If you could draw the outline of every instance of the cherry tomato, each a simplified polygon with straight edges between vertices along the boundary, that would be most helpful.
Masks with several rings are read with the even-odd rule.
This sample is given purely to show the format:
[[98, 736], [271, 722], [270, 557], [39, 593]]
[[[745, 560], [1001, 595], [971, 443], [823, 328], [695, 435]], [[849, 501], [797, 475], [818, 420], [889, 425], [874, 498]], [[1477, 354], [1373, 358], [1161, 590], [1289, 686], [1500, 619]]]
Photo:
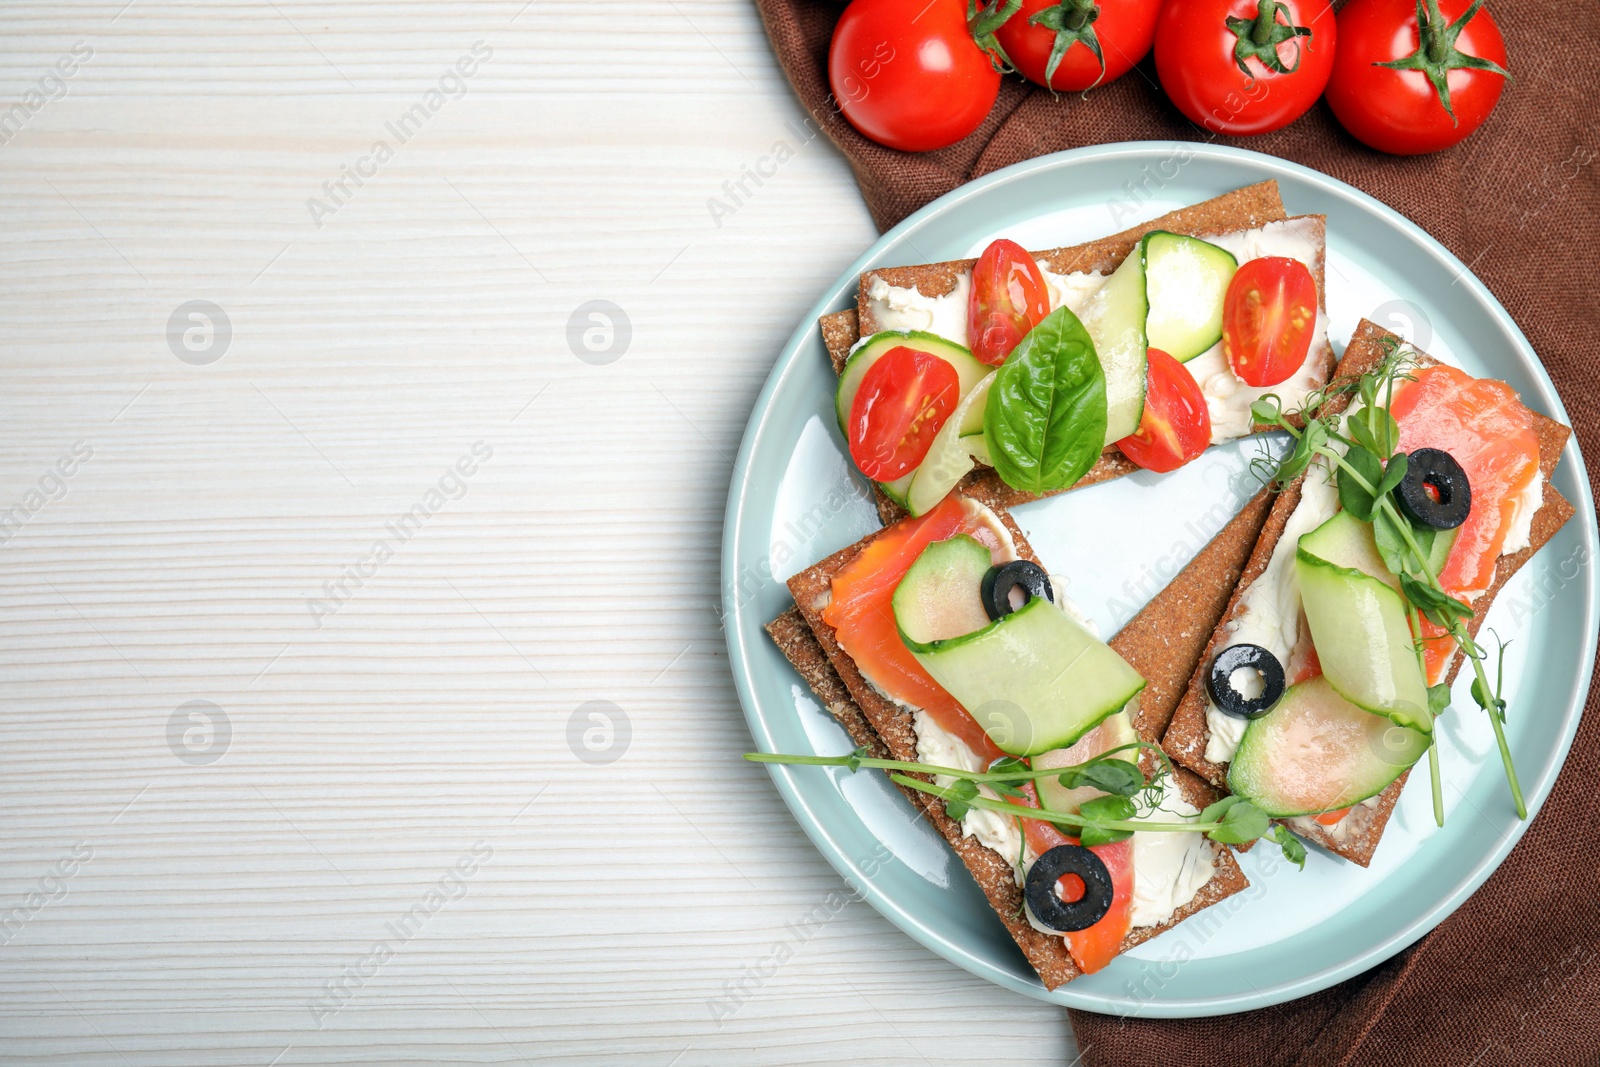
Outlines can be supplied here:
[[835, 28], [829, 52], [829, 84], [845, 118], [864, 135], [884, 145], [906, 151], [924, 151], [948, 146], [968, 136], [985, 120], [997, 96], [1001, 78], [988, 54], [978, 47], [969, 28], [965, 0], [854, 0], [843, 12]]
[[1058, 91], [1080, 91], [1113, 81], [1131, 69], [1151, 49], [1160, 2], [1154, 0], [1023, 0], [1022, 6], [994, 35], [1021, 74], [1031, 81]]
[[899, 345], [883, 355], [866, 372], [851, 405], [848, 440], [852, 457], [865, 476], [877, 481], [893, 481], [915, 469], [926, 455], [935, 436], [955, 408], [959, 398], [959, 379], [953, 366], [931, 354]]
[[1118, 449], [1140, 467], [1162, 473], [1172, 471], [1194, 459], [1209, 445], [1212, 431], [1208, 407], [1199, 385], [1189, 371], [1168, 353], [1154, 348], [1148, 350], [1146, 401], [1139, 427], [1135, 433], [1116, 442]]
[[1164, 5], [1157, 23], [1154, 46], [1157, 73], [1164, 90], [1184, 116], [1212, 131], [1232, 135], [1256, 135], [1278, 129], [1297, 119], [1317, 100], [1327, 83], [1334, 60], [1337, 22], [1328, 0], [1175, 0]]
[[999, 366], [1028, 332], [1050, 313], [1048, 290], [1043, 275], [1032, 256], [1018, 244], [1006, 239], [997, 239], [986, 248], [974, 265], [968, 304], [968, 334], [972, 355], [985, 364]]
[[[1489, 12], [1470, 0], [1427, 0], [1420, 6], [1413, 0], [1350, 0], [1338, 14], [1340, 44], [1327, 90], [1327, 100], [1339, 122], [1358, 140], [1383, 152], [1408, 155], [1437, 151], [1460, 142], [1480, 127], [1494, 109], [1506, 82], [1507, 55], [1502, 35]], [[1407, 64], [1402, 70], [1390, 64]]]
[[1255, 387], [1275, 386], [1289, 379], [1301, 368], [1308, 354], [1316, 320], [1318, 303], [1315, 281], [1304, 263], [1284, 257], [1266, 257], [1247, 262], [1234, 274], [1224, 299], [1222, 348], [1234, 373], [1244, 382]]

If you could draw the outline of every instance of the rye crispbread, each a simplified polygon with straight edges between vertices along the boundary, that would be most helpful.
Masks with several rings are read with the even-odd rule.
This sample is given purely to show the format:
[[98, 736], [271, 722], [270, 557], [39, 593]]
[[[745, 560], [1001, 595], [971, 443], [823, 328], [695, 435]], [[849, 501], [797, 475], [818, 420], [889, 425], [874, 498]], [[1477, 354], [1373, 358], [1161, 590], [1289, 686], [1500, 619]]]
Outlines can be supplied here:
[[[1118, 267], [1144, 234], [1158, 229], [1202, 238], [1287, 220], [1275, 180], [1238, 189], [1198, 204], [1176, 210], [1114, 235], [1088, 243], [1033, 253], [1056, 273], [1083, 271], [1109, 272]], [[916, 287], [924, 296], [940, 296], [952, 291], [960, 274], [969, 271], [976, 260], [969, 259], [913, 266], [876, 268], [861, 274], [856, 307], [821, 316], [819, 326], [836, 374], [841, 372], [852, 345], [877, 330], [867, 293], [874, 277], [898, 287]], [[995, 508], [1007, 508], [1042, 498], [1007, 486], [990, 467], [979, 467], [964, 477], [955, 490]], [[1090, 470], [1069, 489], [1087, 487], [1140, 469], [1113, 447], [1108, 447]], [[1326, 310], [1324, 216], [1295, 216], [1318, 220], [1320, 252], [1313, 267], [1320, 309]], [[874, 492], [881, 519], [888, 525], [907, 512], [875, 486]], [[1335, 361], [1332, 348], [1325, 340], [1323, 349], [1307, 357], [1331, 370]]]
[[[1266, 493], [1252, 500], [1195, 558], [1184, 571], [1110, 642], [1148, 681], [1134, 724], [1145, 741], [1158, 739], [1214, 621], [1224, 608], [1227, 590], [1235, 582], [1266, 513]], [[898, 759], [916, 761], [916, 741], [911, 714], [873, 690], [834, 639], [833, 631], [819, 616], [829, 597], [832, 578], [880, 534], [872, 534], [789, 580], [797, 605], [767, 627], [776, 644], [856, 743], [876, 752], [880, 745]], [[1080, 974], [1061, 938], [1037, 931], [1021, 914], [1021, 895], [1008, 860], [963, 834], [959, 823], [946, 817], [940, 800], [902, 789], [963, 860], [1001, 920], [1050, 990]], [[1226, 848], [1217, 848], [1214, 876], [1191, 901], [1164, 924], [1130, 932], [1122, 947], [1123, 952], [1173, 926], [1197, 912], [1246, 888], [1249, 884]], [[1176, 779], [1187, 800], [1202, 808], [1217, 796], [1202, 780], [1179, 767]], [[1038, 562], [1015, 520], [1002, 511], [999, 515], [1014, 539], [1019, 556]]]
[[[1203, 757], [1210, 733], [1206, 721], [1205, 673], [1215, 655], [1228, 645], [1228, 626], [1238, 615], [1243, 593], [1264, 571], [1301, 496], [1303, 475], [1279, 494], [1222, 619], [1195, 668], [1188, 687], [1161, 742], [1171, 757], [1220, 789], [1226, 790], [1226, 766], [1210, 763]], [[1500, 558], [1491, 587], [1473, 604], [1477, 610], [1467, 627], [1474, 636], [1501, 588], [1571, 517], [1575, 509], [1549, 482], [1571, 430], [1535, 412], [1534, 428], [1539, 440], [1540, 465], [1545, 478], [1543, 503], [1532, 521], [1529, 548]], [[1408, 776], [1407, 772], [1379, 794], [1376, 806], [1359, 806], [1351, 812], [1341, 837], [1335, 837], [1331, 829], [1295, 825], [1294, 831], [1358, 865], [1368, 866]], [[1385, 338], [1401, 339], [1364, 319], [1354, 333], [1339, 366], [1339, 377], [1359, 376], [1382, 359]], [[1445, 679], [1453, 682], [1463, 662], [1457, 655]], [[1419, 362], [1426, 365], [1438, 362], [1419, 352]]]

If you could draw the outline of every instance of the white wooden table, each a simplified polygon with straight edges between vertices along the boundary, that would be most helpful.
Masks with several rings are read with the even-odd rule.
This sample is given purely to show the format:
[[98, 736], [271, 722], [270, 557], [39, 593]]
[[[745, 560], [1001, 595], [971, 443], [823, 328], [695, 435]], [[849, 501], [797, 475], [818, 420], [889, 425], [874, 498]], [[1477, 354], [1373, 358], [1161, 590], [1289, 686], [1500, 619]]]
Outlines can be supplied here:
[[[843, 160], [822, 139], [802, 145], [785, 123], [801, 117], [749, 5], [739, 0], [176, 4], [155, 0], [10, 2], [0, 9], [0, 503], [0, 648], [0, 1061], [7, 1064], [626, 1063], [1064, 1064], [1073, 1054], [1065, 1012], [995, 989], [931, 955], [861, 903], [848, 904], [732, 1010], [727, 991], [842, 883], [803, 837], [762, 772], [735, 760], [748, 745], [713, 607], [729, 464], [761, 381], [809, 302], [875, 236]], [[707, 205], [781, 139], [796, 153], [730, 216]], [[613, 330], [574, 312], [596, 299], [614, 303]]]

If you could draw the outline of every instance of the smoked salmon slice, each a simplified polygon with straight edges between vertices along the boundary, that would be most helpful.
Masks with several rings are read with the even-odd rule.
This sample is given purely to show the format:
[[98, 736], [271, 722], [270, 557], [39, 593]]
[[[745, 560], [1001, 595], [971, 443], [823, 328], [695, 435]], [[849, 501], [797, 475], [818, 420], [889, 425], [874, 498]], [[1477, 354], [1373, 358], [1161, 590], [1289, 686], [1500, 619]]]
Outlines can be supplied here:
[[[835, 629], [835, 639], [871, 684], [889, 697], [924, 710], [943, 729], [964, 741], [979, 757], [984, 767], [1005, 755], [967, 711], [928, 675], [904, 644], [894, 620], [892, 597], [902, 578], [928, 545], [963, 533], [974, 537], [998, 554], [999, 540], [991, 527], [952, 494], [923, 517], [906, 519], [885, 530], [831, 580], [831, 600], [821, 618]], [[1064, 935], [1075, 963], [1085, 974], [1100, 970], [1118, 954], [1130, 926], [1133, 879], [1131, 843], [1125, 840], [1091, 848], [1106, 864], [1114, 886], [1110, 911], [1090, 928]], [[1055, 845], [1079, 843], [1051, 823], [1025, 818], [1019, 820], [1027, 843], [1037, 857]], [[1006, 798], [1024, 807], [1039, 807], [1033, 784], [1025, 785], [1026, 800]], [[1081, 879], [1068, 875], [1063, 883], [1078, 882], [1077, 893], [1082, 893]]]
[[[1088, 975], [1101, 969], [1120, 953], [1122, 944], [1130, 928], [1133, 887], [1133, 869], [1130, 838], [1120, 841], [1094, 846], [1090, 850], [1106, 864], [1112, 882], [1113, 894], [1110, 908], [1100, 920], [1084, 930], [1064, 933], [1069, 952], [1080, 971]], [[1053, 823], [1024, 818], [1020, 820], [1025, 839], [1035, 856], [1041, 856], [1051, 848], [1064, 844], [1076, 845], [1080, 840], [1066, 834]], [[1073, 900], [1079, 899], [1084, 891], [1082, 879], [1070, 874], [1063, 877], [1064, 899]], [[1010, 802], [1022, 806], [1039, 808], [1035, 786], [1031, 782], [1022, 787], [1027, 799], [1007, 797]]]
[[[1415, 380], [1398, 384], [1390, 409], [1400, 427], [1400, 448], [1407, 453], [1426, 446], [1448, 452], [1466, 472], [1471, 490], [1471, 507], [1438, 578], [1446, 591], [1467, 603], [1488, 589], [1494, 577], [1497, 562], [1517, 512], [1519, 498], [1539, 472], [1539, 445], [1531, 414], [1507, 384], [1491, 379], [1477, 379], [1456, 368], [1440, 365], [1415, 370]], [[1454, 644], [1442, 629], [1424, 619], [1425, 651], [1429, 684], [1439, 681], [1454, 652]]]
[[922, 517], [906, 519], [885, 530], [831, 580], [831, 599], [821, 618], [836, 630], [836, 640], [870, 683], [890, 698], [925, 710], [941, 728], [961, 739], [978, 754], [984, 766], [1004, 755], [970, 714], [923, 669], [901, 639], [893, 614], [892, 597], [898, 584], [926, 546], [965, 532], [995, 549], [999, 544], [991, 529], [952, 495]]

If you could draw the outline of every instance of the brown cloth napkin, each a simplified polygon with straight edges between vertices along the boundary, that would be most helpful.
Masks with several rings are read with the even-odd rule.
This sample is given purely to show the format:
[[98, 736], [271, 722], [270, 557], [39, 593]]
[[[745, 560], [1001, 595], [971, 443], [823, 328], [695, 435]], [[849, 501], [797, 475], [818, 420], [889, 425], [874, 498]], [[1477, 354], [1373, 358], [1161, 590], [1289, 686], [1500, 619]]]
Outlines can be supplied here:
[[[850, 161], [875, 222], [885, 230], [920, 206], [972, 179], [1026, 158], [1087, 144], [1144, 139], [1219, 141], [1287, 158], [1354, 184], [1400, 211], [1439, 239], [1487, 284], [1529, 338], [1557, 384], [1582, 447], [1600, 469], [1600, 112], [1600, 6], [1592, 0], [1493, 0], [1489, 5], [1505, 36], [1514, 81], [1487, 124], [1461, 146], [1428, 157], [1398, 158], [1370, 151], [1343, 132], [1324, 103], [1284, 130], [1256, 138], [1218, 138], [1189, 123], [1162, 97], [1149, 59], [1117, 82], [1088, 94], [1056, 96], [1008, 76], [991, 116], [975, 134], [950, 148], [917, 156], [890, 150], [863, 138], [838, 114], [829, 95], [825, 54], [841, 4], [835, 0], [756, 0], [779, 60], [803, 104]], [[1089, 1067], [1180, 1065], [1460, 1064], [1600, 1064], [1600, 724], [1598, 687], [1591, 689], [1579, 735], [1552, 795], [1511, 857], [1464, 906], [1416, 945], [1369, 973], [1280, 1007], [1212, 1019], [1169, 1021], [1070, 1013], [1082, 1058]]]

